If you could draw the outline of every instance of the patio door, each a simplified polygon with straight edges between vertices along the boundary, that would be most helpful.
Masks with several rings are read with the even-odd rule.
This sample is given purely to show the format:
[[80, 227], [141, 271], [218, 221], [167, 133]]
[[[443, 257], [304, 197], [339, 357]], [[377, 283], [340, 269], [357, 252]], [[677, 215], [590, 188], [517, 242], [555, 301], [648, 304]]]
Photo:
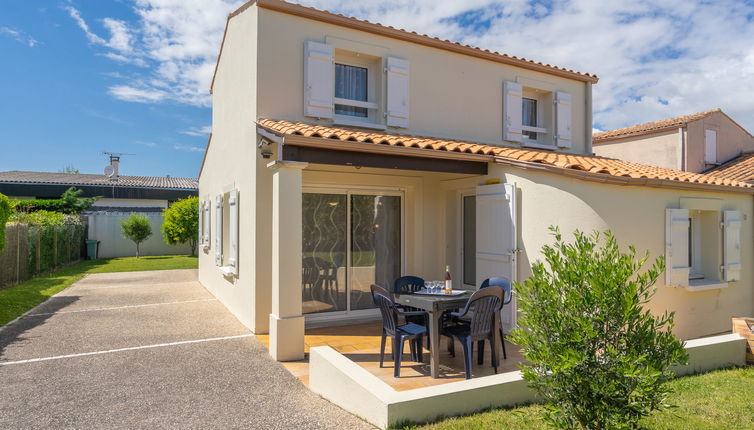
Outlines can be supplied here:
[[[476, 234], [476, 285], [480, 285], [485, 278], [502, 276], [512, 280], [516, 280], [517, 233], [516, 226], [516, 203], [515, 184], [500, 184], [482, 185], [477, 187], [475, 200]], [[516, 317], [517, 309], [514, 295], [509, 305], [503, 307], [503, 328], [507, 333], [516, 323]]]
[[336, 318], [367, 316], [376, 313], [371, 297], [370, 286], [375, 283], [389, 288], [402, 271], [403, 236], [402, 219], [402, 194], [398, 192], [388, 192], [352, 189], [306, 188], [303, 194], [303, 234], [302, 285], [303, 313], [311, 317]]

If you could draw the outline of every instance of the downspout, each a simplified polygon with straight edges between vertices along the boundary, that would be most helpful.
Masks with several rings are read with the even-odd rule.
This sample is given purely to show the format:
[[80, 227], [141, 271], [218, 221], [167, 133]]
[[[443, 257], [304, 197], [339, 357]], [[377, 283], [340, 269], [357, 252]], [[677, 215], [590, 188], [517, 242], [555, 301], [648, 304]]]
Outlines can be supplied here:
[[586, 102], [585, 123], [586, 151], [584, 152], [588, 155], [593, 155], [592, 140], [593, 119], [592, 104], [592, 82], [586, 82], [585, 95]]

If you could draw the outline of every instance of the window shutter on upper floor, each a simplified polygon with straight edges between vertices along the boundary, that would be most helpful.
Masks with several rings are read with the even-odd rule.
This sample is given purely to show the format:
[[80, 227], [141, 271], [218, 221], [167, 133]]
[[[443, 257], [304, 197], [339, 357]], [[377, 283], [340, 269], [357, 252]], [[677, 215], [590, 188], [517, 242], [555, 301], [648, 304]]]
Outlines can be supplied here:
[[558, 147], [565, 148], [570, 148], [572, 144], [572, 135], [571, 131], [572, 121], [572, 108], [571, 95], [565, 92], [557, 91], [555, 93], [555, 115], [556, 119], [555, 124], [555, 140]]
[[507, 141], [522, 142], [522, 98], [523, 86], [519, 83], [505, 80], [503, 92], [503, 139]]
[[216, 265], [218, 266], [222, 266], [223, 257], [222, 250], [223, 245], [222, 241], [223, 237], [223, 195], [217, 195], [215, 201], [215, 247], [216, 247], [215, 251]]
[[387, 126], [409, 128], [409, 89], [410, 69], [408, 60], [392, 57], [387, 57], [387, 65], [386, 69], [387, 77], [387, 95], [386, 112]]
[[717, 161], [717, 155], [716, 136], [717, 134], [715, 130], [705, 130], [705, 163], [711, 164], [715, 164]]
[[311, 41], [306, 41], [304, 51], [304, 115], [319, 118], [332, 118], [334, 106], [334, 70], [333, 55], [334, 51], [332, 45]]
[[238, 245], [239, 223], [239, 215], [238, 190], [235, 189], [230, 191], [229, 198], [229, 234], [228, 238], [229, 242], [229, 248], [228, 265], [232, 267], [232, 273], [238, 275]]
[[726, 281], [736, 281], [740, 280], [741, 270], [741, 234], [742, 216], [740, 212], [736, 211], [723, 211], [723, 279]]
[[666, 209], [666, 248], [665, 252], [666, 262], [666, 278], [665, 285], [670, 286], [683, 287], [688, 285], [690, 268], [688, 259], [689, 253], [689, 214], [687, 209]]

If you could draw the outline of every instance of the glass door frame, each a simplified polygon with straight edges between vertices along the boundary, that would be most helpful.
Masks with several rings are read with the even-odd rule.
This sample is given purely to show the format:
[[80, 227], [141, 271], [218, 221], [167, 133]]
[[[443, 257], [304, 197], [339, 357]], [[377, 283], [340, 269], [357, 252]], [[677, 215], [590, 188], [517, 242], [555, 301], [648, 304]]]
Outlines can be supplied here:
[[[465, 202], [465, 198], [472, 196], [476, 197], [476, 190], [472, 188], [457, 191], [457, 220], [456, 227], [457, 259], [456, 266], [458, 269], [459, 276], [458, 277], [464, 289], [475, 290], [478, 288], [476, 284], [471, 285], [464, 282], [466, 276], [464, 272], [465, 254], [464, 242]], [[476, 254], [473, 258], [476, 259]]]
[[351, 311], [352, 254], [351, 249], [352, 244], [351, 205], [351, 195], [396, 196], [400, 198], [400, 218], [401, 233], [400, 246], [401, 252], [400, 275], [404, 277], [406, 264], [406, 222], [405, 189], [401, 187], [394, 187], [355, 185], [303, 184], [302, 189], [303, 194], [313, 193], [346, 195], [346, 241], [347, 245], [346, 260], [346, 278], [345, 282], [346, 292], [346, 310], [338, 311], [304, 314], [306, 322], [313, 322], [332, 321], [363, 318], [372, 318], [380, 316], [378, 308]]

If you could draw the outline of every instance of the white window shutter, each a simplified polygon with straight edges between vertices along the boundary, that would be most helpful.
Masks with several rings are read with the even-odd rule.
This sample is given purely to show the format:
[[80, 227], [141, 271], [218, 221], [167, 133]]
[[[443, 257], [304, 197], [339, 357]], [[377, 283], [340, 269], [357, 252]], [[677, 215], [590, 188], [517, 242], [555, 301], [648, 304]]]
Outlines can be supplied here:
[[205, 206], [205, 202], [203, 201], [199, 203], [198, 218], [198, 244], [201, 248], [205, 243], [204, 239], [205, 239], [204, 229], [205, 225], [204, 226], [205, 210], [204, 212]]
[[555, 91], [555, 100], [554, 100], [556, 108], [555, 113], [556, 118], [555, 125], [555, 140], [558, 147], [565, 148], [570, 148], [572, 145], [572, 134], [571, 130], [572, 122], [572, 108], [571, 95], [565, 92]]
[[215, 203], [215, 247], [216, 247], [215, 251], [216, 265], [218, 266], [222, 266], [223, 258], [222, 250], [223, 246], [223, 195], [217, 195]]
[[666, 285], [670, 286], [683, 287], [688, 285], [690, 268], [688, 259], [689, 255], [689, 215], [687, 209], [666, 209], [666, 248], [665, 252], [666, 260]]
[[741, 270], [741, 236], [742, 214], [737, 211], [723, 211], [723, 228], [724, 232], [723, 249], [723, 279], [726, 281], [736, 281], [740, 280]]
[[229, 248], [228, 265], [232, 267], [232, 273], [238, 275], [238, 244], [239, 222], [238, 190], [235, 189], [230, 191], [229, 198]]
[[333, 118], [334, 79], [333, 46], [313, 41], [306, 41], [304, 52], [304, 115], [319, 118]]
[[705, 163], [712, 164], [717, 163], [717, 155], [716, 136], [717, 134], [715, 130], [705, 130]]
[[211, 200], [205, 200], [203, 208], [205, 214], [204, 217], [204, 223], [203, 234], [204, 232], [203, 243], [205, 248], [209, 248], [211, 245]]
[[392, 57], [388, 57], [386, 70], [387, 74], [387, 97], [386, 110], [387, 126], [409, 128], [409, 89], [410, 69], [408, 60]]
[[509, 81], [504, 81], [503, 110], [503, 139], [507, 141], [522, 142], [522, 95], [523, 87], [520, 83]]

